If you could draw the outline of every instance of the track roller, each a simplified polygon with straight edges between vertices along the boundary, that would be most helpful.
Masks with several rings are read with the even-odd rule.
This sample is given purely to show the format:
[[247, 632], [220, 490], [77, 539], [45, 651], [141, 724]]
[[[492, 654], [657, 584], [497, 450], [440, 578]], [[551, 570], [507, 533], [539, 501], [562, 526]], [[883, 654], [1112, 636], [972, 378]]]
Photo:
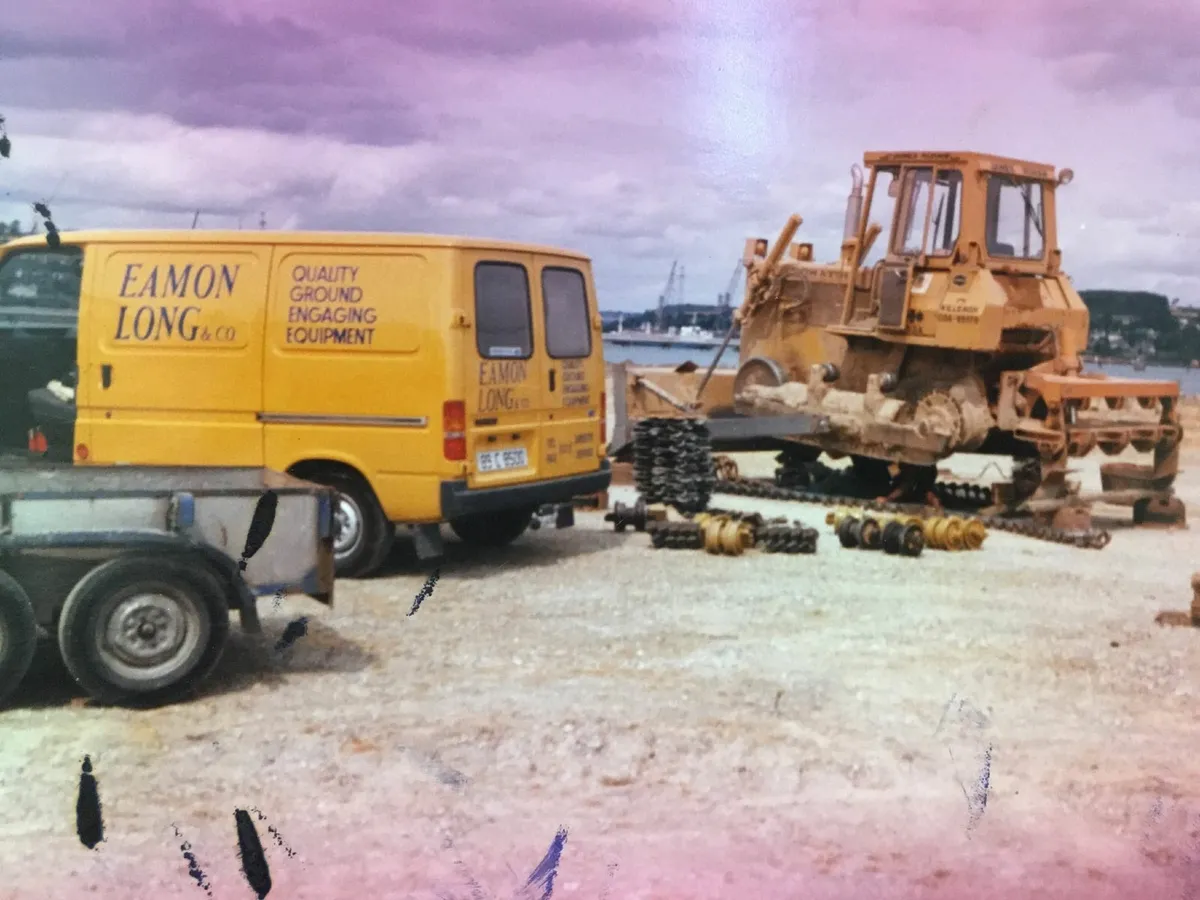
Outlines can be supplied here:
[[614, 523], [614, 530], [619, 533], [623, 533], [629, 526], [639, 533], [645, 531], [648, 521], [648, 509], [644, 498], [639, 497], [634, 505], [630, 506], [620, 502], [615, 503], [612, 511], [605, 515], [605, 521]]
[[925, 536], [920, 524], [900, 519], [893, 519], [884, 526], [882, 534], [882, 547], [885, 553], [891, 555], [900, 555], [914, 558], [921, 555], [925, 547]]

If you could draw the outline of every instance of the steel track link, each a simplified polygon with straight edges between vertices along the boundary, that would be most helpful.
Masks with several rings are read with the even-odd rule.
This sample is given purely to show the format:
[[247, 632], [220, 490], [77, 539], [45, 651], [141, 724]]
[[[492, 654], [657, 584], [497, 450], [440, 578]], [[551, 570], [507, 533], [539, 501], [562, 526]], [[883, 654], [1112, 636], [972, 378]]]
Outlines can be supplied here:
[[[813, 504], [831, 507], [842, 507], [920, 516], [943, 515], [947, 513], [921, 504], [899, 504], [847, 496], [826, 494], [779, 487], [768, 479], [738, 478], [717, 479], [712, 492]], [[1103, 529], [1075, 531], [1054, 528], [1028, 520], [1009, 519], [995, 516], [961, 515], [962, 519], [973, 519], [982, 523], [985, 527], [1048, 542], [1074, 546], [1085, 549], [1104, 549], [1111, 540], [1111, 533]]]

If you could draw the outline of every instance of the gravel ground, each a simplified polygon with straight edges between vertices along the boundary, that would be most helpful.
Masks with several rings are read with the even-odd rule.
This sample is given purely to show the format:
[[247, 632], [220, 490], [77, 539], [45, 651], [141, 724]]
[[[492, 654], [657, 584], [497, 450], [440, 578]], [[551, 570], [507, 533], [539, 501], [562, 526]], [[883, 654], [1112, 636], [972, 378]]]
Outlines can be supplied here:
[[[927, 553], [917, 561], [840, 549], [816, 508], [721, 496], [721, 506], [790, 514], [822, 530], [817, 556], [720, 558], [693, 551], [654, 551], [643, 534], [615, 535], [598, 514], [580, 514], [575, 530], [532, 532], [506, 551], [471, 557], [455, 544], [432, 596], [406, 616], [427, 575], [402, 545], [381, 578], [340, 583], [333, 611], [304, 598], [263, 606], [264, 639], [237, 634], [216, 675], [191, 703], [147, 712], [87, 708], [52, 653], [44, 656], [0, 724], [0, 898], [202, 896], [180, 848], [186, 839], [213, 897], [252, 897], [239, 869], [233, 810], [256, 806], [278, 898], [436, 897], [509, 896], [532, 872], [561, 826], [569, 829], [553, 896], [597, 898], [738, 897], [1183, 897], [1200, 877], [1200, 773], [1191, 752], [1199, 742], [1200, 633], [1154, 624], [1160, 609], [1187, 610], [1198, 531], [1119, 530], [1103, 552], [1067, 548], [997, 532], [976, 554]], [[106, 841], [91, 852], [75, 836], [74, 809], [80, 759], [90, 753], [104, 806]], [[298, 615], [310, 616], [309, 633], [285, 656], [270, 645]], [[1200, 501], [1199, 466], [1178, 481], [1193, 516]], [[740, 456], [746, 474], [770, 472], [770, 456]], [[956, 473], [979, 474], [987, 460], [954, 459]], [[617, 488], [613, 500], [632, 500], [632, 488]]]

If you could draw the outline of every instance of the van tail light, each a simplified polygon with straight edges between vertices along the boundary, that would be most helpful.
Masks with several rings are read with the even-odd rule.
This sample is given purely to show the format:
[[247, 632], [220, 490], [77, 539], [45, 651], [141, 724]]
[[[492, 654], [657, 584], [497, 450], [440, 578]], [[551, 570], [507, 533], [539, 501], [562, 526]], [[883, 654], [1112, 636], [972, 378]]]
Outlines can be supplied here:
[[466, 414], [464, 401], [445, 401], [443, 405], [443, 450], [444, 458], [449, 461], [463, 461], [467, 458], [466, 447]]
[[599, 443], [602, 448], [607, 445], [607, 394], [603, 390], [600, 395], [600, 428]]

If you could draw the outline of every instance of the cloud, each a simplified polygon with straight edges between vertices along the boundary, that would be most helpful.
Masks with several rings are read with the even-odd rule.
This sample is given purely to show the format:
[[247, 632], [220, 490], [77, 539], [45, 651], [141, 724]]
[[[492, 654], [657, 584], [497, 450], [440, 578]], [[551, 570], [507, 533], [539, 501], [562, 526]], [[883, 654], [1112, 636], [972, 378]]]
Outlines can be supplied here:
[[1200, 187], [1189, 162], [1199, 135], [1184, 28], [1186, 3], [1171, 20], [1166, 3], [1130, 13], [1068, 0], [1024, 0], [976, 7], [958, 0], [858, 0], [843, 4], [770, 0], [751, 9], [728, 0], [694, 3], [623, 0], [445, 0], [393, 4], [315, 0], [115, 0], [110, 4], [46, 0], [14, 7], [0, 21], [0, 73], [14, 157], [0, 164], [0, 219], [28, 218], [28, 202], [46, 197], [66, 225], [186, 227], [199, 207], [203, 226], [254, 225], [263, 210], [271, 227], [420, 231], [503, 237], [574, 247], [594, 257], [602, 306], [632, 310], [652, 305], [674, 259], [686, 266], [689, 299], [707, 303], [724, 289], [747, 236], [774, 236], [792, 211], [804, 216], [801, 239], [815, 242], [817, 258], [836, 258], [851, 165], [868, 149], [980, 149], [1072, 166], [1079, 177], [1060, 197], [1061, 244], [1077, 285], [1152, 288], [1165, 284], [1200, 303], [1200, 274], [1175, 261], [1199, 240], [1194, 206]]

